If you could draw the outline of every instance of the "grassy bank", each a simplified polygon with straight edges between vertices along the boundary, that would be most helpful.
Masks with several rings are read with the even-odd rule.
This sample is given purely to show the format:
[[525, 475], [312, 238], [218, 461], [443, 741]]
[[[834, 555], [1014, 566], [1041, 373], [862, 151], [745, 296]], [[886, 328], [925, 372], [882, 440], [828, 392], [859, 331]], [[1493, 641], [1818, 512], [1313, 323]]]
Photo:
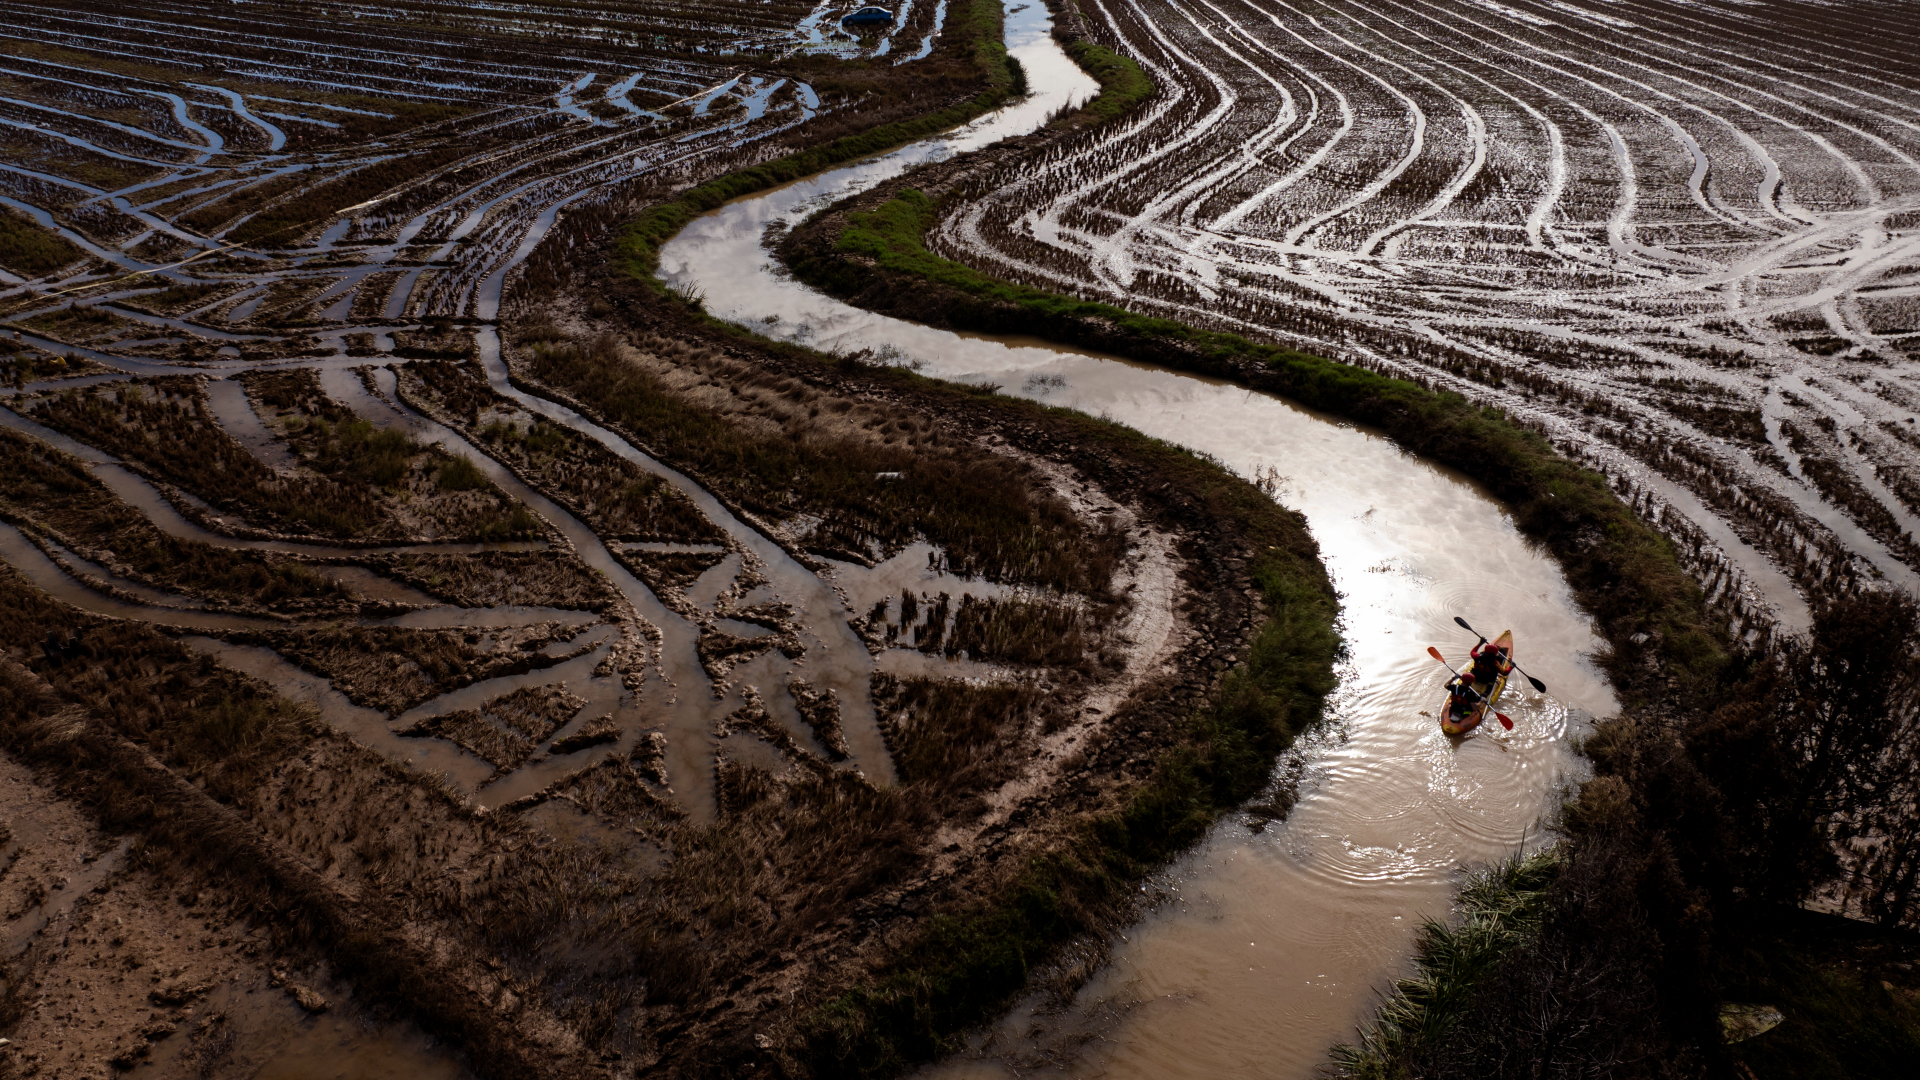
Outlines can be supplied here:
[[42, 276], [80, 259], [85, 254], [66, 239], [11, 210], [0, 210], [0, 265], [16, 273], [30, 278]]
[[[793, 236], [787, 249], [797, 276], [859, 303], [890, 304], [895, 315], [962, 329], [1034, 335], [1233, 381], [1377, 428], [1416, 454], [1470, 472], [1509, 507], [1520, 529], [1549, 550], [1611, 648], [1601, 659], [1630, 710], [1672, 700], [1713, 701], [1742, 676], [1721, 623], [1705, 610], [1699, 586], [1680, 568], [1675, 549], [1617, 498], [1601, 475], [1578, 466], [1500, 411], [1358, 367], [1133, 312], [997, 281], [927, 251], [922, 241], [938, 210], [932, 199], [910, 189], [867, 212], [850, 213], [837, 236]], [[1431, 1061], [1470, 1062], [1457, 1075], [1499, 1075], [1502, 1063], [1487, 1039], [1462, 1037], [1481, 1030], [1514, 1034], [1515, 1019], [1501, 1022], [1500, 999], [1512, 995], [1545, 1008], [1606, 1014], [1593, 1030], [1642, 1038], [1636, 1046], [1649, 1060], [1710, 1028], [1697, 1006], [1669, 1028], [1659, 1016], [1665, 1002], [1712, 1001], [1713, 990], [1692, 979], [1665, 987], [1674, 971], [1601, 946], [1604, 933], [1656, 957], [1666, 945], [1689, 957], [1709, 955], [1712, 948], [1674, 926], [1647, 927], [1647, 910], [1675, 920], [1687, 907], [1664, 902], [1686, 890], [1662, 891], [1664, 860], [1631, 858], [1625, 850], [1651, 839], [1639, 828], [1597, 840], [1590, 855], [1565, 852], [1579, 872], [1559, 875], [1555, 861], [1510, 868], [1462, 896], [1468, 917], [1459, 929], [1430, 926], [1422, 946], [1419, 977], [1402, 987], [1364, 1041], [1342, 1062], [1355, 1076], [1417, 1076]], [[1603, 986], [1619, 1006], [1570, 997], [1553, 976], [1571, 970]], [[1620, 892], [1644, 888], [1662, 902], [1641, 907]], [[1629, 784], [1654, 783], [1629, 772]]]
[[1474, 877], [1458, 894], [1456, 920], [1450, 924], [1428, 918], [1422, 928], [1417, 948], [1416, 975], [1399, 981], [1358, 1045], [1337, 1047], [1333, 1056], [1345, 1075], [1360, 1080], [1392, 1080], [1402, 1074], [1401, 1063], [1449, 1039], [1475, 989], [1511, 952], [1537, 939], [1548, 908], [1548, 888], [1564, 867], [1552, 852], [1510, 859]]
[[[1465, 888], [1458, 925], [1428, 924], [1421, 940], [1417, 976], [1402, 983], [1357, 1047], [1344, 1048], [1339, 1062], [1352, 1076], [1531, 1075], [1548, 1059], [1600, 1063], [1617, 1075], [1670, 1075], [1726, 1058], [1718, 1049], [1713, 1007], [1754, 969], [1710, 925], [1717, 912], [1764, 935], [1706, 838], [1738, 835], [1745, 807], [1720, 795], [1744, 766], [1736, 755], [1711, 768], [1672, 765], [1710, 752], [1669, 739], [1658, 748], [1600, 757], [1601, 785], [1572, 823], [1573, 838], [1554, 853], [1510, 862]], [[1031, 335], [1230, 380], [1380, 429], [1410, 451], [1476, 475], [1511, 509], [1518, 526], [1552, 553], [1610, 647], [1603, 662], [1631, 713], [1680, 708], [1695, 718], [1736, 697], [1759, 709], [1766, 692], [1748, 687], [1753, 658], [1736, 658], [1723, 623], [1710, 612], [1672, 545], [1616, 498], [1603, 477], [1568, 460], [1502, 411], [1366, 369], [1142, 313], [1006, 282], [928, 251], [924, 242], [942, 207], [923, 192], [907, 189], [865, 209], [830, 211], [789, 238], [782, 253], [798, 277], [844, 299], [906, 318], [963, 330]], [[1013, 904], [937, 935], [897, 976], [888, 993], [854, 1002], [899, 1030], [940, 1015], [937, 1003], [976, 983], [948, 972], [980, 966], [988, 942], [1021, 942], [1023, 929], [1054, 919], [1062, 896], [1098, 893], [1103, 863], [1094, 857], [1037, 866], [1021, 884]], [[1829, 1012], [1852, 1010], [1880, 1046], [1897, 1045], [1899, 1025], [1886, 1008], [1856, 999]], [[1617, 746], [1635, 739], [1616, 725], [1602, 730]]]
[[[1466, 398], [1335, 361], [1102, 303], [1007, 282], [927, 251], [924, 239], [942, 211], [938, 201], [910, 187], [870, 210], [823, 215], [788, 239], [780, 253], [799, 278], [838, 297], [918, 321], [970, 331], [1029, 335], [1234, 381], [1379, 429], [1409, 450], [1482, 479], [1514, 512], [1521, 529], [1555, 553], [1585, 609], [1594, 614], [1611, 649], [1605, 664], [1631, 704], [1665, 691], [1656, 682], [1676, 673], [1692, 685], [1710, 685], [1722, 675], [1728, 646], [1724, 625], [1704, 609], [1701, 589], [1680, 566], [1675, 548], [1615, 496], [1603, 477], [1564, 458], [1545, 439], [1498, 410], [1477, 406]], [[1107, 120], [1134, 107], [1152, 93], [1152, 84], [1134, 63], [1088, 42], [1074, 42], [1068, 53], [1102, 84], [1102, 92], [1081, 113]]]
[[[941, 411], [967, 430], [1008, 430], [1032, 453], [1071, 452], [1103, 491], [1135, 490], [1151, 512], [1171, 514], [1210, 540], [1193, 558], [1237, 564], [1258, 591], [1257, 630], [1237, 653], [1240, 661], [1210, 690], [1200, 676], [1146, 705], [1155, 715], [1116, 735], [1152, 754], [1152, 771], [1115, 797], [1090, 786], [1088, 805], [1112, 807], [1052, 828], [1061, 839], [1025, 854], [974, 902], [931, 915], [875, 976], [808, 1010], [777, 1042], [793, 1075], [886, 1076], [950, 1049], [961, 1032], [997, 1014], [1070, 937], [1101, 932], [1127, 917], [1138, 879], [1199, 839], [1211, 824], [1266, 784], [1274, 757], [1319, 718], [1341, 644], [1333, 627], [1338, 605], [1304, 521], [1213, 461], [1106, 421], [792, 346], [774, 346], [689, 311], [669, 307], [683, 322], [681, 335], [725, 334], [770, 353], [760, 376], [778, 385], [802, 370], [836, 385], [836, 394], [896, 401], [890, 412]], [[593, 359], [603, 349], [559, 347], [522, 334], [535, 377], [582, 399], [610, 425], [711, 481], [725, 497], [747, 499], [728, 469], [813, 484], [835, 475], [810, 458], [805, 440], [782, 446], [774, 468], [747, 468], [770, 450], [715, 430], [619, 365]], [[955, 500], [947, 508], [930, 507], [933, 525], [975, 501], [968, 520], [987, 521], [986, 498]], [[922, 785], [908, 768], [908, 798]], [[909, 477], [926, 470], [922, 464], [896, 469]], [[1219, 627], [1230, 637], [1240, 617]], [[812, 497], [836, 498], [832, 485]], [[920, 760], [910, 745], [902, 760]]]
[[981, 90], [969, 100], [913, 119], [892, 123], [703, 183], [670, 201], [650, 207], [620, 230], [609, 256], [615, 268], [663, 292], [666, 287], [655, 278], [660, 247], [696, 217], [744, 195], [766, 190], [856, 159], [880, 153], [967, 122], [1024, 92], [1024, 78], [1008, 55], [1001, 39], [1002, 9], [999, 0], [969, 0], [958, 13], [950, 34], [967, 44], [981, 81]]
[[[1151, 773], [1110, 811], [1084, 818], [1066, 840], [1022, 861], [1018, 870], [973, 903], [932, 917], [874, 978], [814, 1007], [784, 1043], [792, 1071], [823, 1076], [885, 1077], [953, 1049], [961, 1033], [1001, 1012], [1063, 943], [1078, 935], [1102, 933], [1127, 916], [1138, 880], [1199, 840], [1220, 815], [1243, 803], [1267, 782], [1274, 758], [1319, 718], [1341, 644], [1334, 626], [1338, 604], [1303, 521], [1209, 459], [1111, 423], [1022, 401], [984, 400], [975, 389], [944, 386], [897, 369], [866, 370], [870, 379], [899, 381], [965, 412], [985, 408], [1030, 416], [1087, 457], [1121, 463], [1166, 481], [1159, 490], [1179, 493], [1219, 526], [1222, 542], [1244, 541], [1253, 555], [1247, 568], [1259, 593], [1258, 627], [1240, 660], [1181, 722], [1173, 745], [1156, 756]], [[695, 216], [730, 200], [949, 126], [998, 103], [998, 79], [968, 105], [715, 181], [647, 213], [627, 228], [613, 249], [612, 268], [657, 292], [665, 287], [653, 277], [660, 246]], [[1102, 118], [1121, 115], [1152, 92], [1152, 85], [1133, 63], [1093, 44], [1069, 46], [1103, 84], [1089, 113]], [[706, 331], [744, 339], [796, 361], [830, 367], [841, 362], [797, 346], [772, 343], [691, 310], [681, 315]], [[982, 50], [984, 65], [999, 60], [993, 50]]]
[[1132, 59], [1122, 56], [1105, 47], [1086, 40], [1078, 40], [1064, 44], [1063, 48], [1076, 63], [1099, 83], [1102, 91], [1079, 110], [1075, 117], [1076, 122], [1106, 122], [1124, 115], [1153, 95], [1155, 91], [1154, 83]]

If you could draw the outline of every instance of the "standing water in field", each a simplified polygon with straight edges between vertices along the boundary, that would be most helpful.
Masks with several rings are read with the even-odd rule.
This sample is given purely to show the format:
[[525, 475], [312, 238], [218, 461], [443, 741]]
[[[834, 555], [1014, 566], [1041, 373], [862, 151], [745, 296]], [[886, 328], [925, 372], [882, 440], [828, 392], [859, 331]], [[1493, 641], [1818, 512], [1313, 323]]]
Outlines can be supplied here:
[[[932, 160], [1034, 129], [1049, 114], [1088, 95], [1092, 84], [1054, 45], [1045, 9], [1024, 4], [1008, 9], [1007, 45], [1027, 70], [1032, 97], [953, 133], [727, 206], [693, 224], [663, 250], [662, 269], [673, 284], [704, 290], [717, 316], [820, 348], [904, 356], [942, 379], [994, 383], [1014, 393], [1103, 416], [1213, 456], [1245, 476], [1267, 479], [1281, 502], [1306, 514], [1345, 605], [1343, 629], [1351, 647], [1327, 723], [1282, 763], [1300, 776], [1299, 799], [1288, 818], [1258, 832], [1236, 814], [1146, 887], [1151, 913], [1114, 944], [1113, 956], [1063, 1015], [1022, 1009], [975, 1039], [968, 1052], [931, 1070], [935, 1076], [998, 1077], [1076, 1055], [1081, 1076], [1307, 1076], [1366, 1019], [1390, 980], [1406, 973], [1420, 919], [1444, 916], [1463, 868], [1493, 862], [1541, 838], [1541, 822], [1579, 772], [1570, 740], [1615, 702], [1588, 657], [1601, 646], [1554, 564], [1527, 544], [1504, 511], [1468, 478], [1414, 459], [1386, 439], [1242, 388], [1031, 341], [953, 334], [871, 314], [825, 297], [777, 273], [761, 240], [769, 225], [795, 223], [822, 206]], [[1436, 721], [1447, 673], [1423, 652], [1432, 643], [1458, 665], [1473, 640], [1451, 622], [1458, 614], [1489, 634], [1512, 628], [1518, 660], [1552, 692], [1542, 696], [1516, 681], [1500, 704], [1516, 729], [1487, 725], [1461, 741], [1441, 736]]]

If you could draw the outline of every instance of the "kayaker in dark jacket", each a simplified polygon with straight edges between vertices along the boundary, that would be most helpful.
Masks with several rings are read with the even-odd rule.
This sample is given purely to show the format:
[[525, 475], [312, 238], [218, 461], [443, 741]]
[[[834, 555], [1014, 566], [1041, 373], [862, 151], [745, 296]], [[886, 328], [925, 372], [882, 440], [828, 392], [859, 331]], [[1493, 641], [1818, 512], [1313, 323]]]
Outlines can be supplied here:
[[1448, 713], [1456, 721], [1464, 721], [1480, 701], [1484, 700], [1484, 696], [1474, 689], [1470, 680], [1457, 676], [1447, 684], [1450, 695], [1448, 701]]
[[1491, 684], [1499, 674], [1504, 674], [1509, 670], [1510, 664], [1507, 653], [1484, 641], [1474, 647], [1470, 652], [1476, 674], [1484, 676], [1484, 681]]
[[1485, 699], [1485, 695], [1474, 688], [1473, 680], [1470, 675], [1458, 675], [1447, 683], [1448, 690], [1456, 700], [1461, 700], [1471, 703], [1476, 703]]

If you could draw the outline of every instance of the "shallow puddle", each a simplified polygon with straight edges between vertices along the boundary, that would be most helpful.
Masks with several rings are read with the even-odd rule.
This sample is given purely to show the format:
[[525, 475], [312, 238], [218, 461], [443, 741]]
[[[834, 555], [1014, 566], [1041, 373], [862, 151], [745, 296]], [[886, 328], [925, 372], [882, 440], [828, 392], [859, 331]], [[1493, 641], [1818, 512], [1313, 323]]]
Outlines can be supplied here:
[[316, 1017], [299, 1026], [288, 1043], [255, 1074], [256, 1080], [463, 1080], [472, 1075], [449, 1056], [445, 1048], [412, 1027], [364, 1025], [328, 1014]]

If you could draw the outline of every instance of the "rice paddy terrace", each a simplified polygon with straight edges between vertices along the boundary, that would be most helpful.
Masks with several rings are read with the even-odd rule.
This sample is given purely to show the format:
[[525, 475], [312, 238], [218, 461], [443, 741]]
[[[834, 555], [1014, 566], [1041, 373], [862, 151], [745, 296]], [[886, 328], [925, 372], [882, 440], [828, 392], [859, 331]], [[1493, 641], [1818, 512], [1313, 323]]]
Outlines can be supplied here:
[[1920, 443], [1914, 361], [1920, 354], [1920, 27], [1909, 4], [1614, 0], [1081, 0], [1082, 31], [1140, 61], [1161, 92], [1136, 115], [1050, 147], [973, 186], [930, 238], [929, 248], [1006, 278], [1347, 358], [1506, 407], [1605, 469], [1683, 540], [1716, 590], [1797, 623], [1795, 589], [1883, 577], [1912, 587], [1920, 560]]

